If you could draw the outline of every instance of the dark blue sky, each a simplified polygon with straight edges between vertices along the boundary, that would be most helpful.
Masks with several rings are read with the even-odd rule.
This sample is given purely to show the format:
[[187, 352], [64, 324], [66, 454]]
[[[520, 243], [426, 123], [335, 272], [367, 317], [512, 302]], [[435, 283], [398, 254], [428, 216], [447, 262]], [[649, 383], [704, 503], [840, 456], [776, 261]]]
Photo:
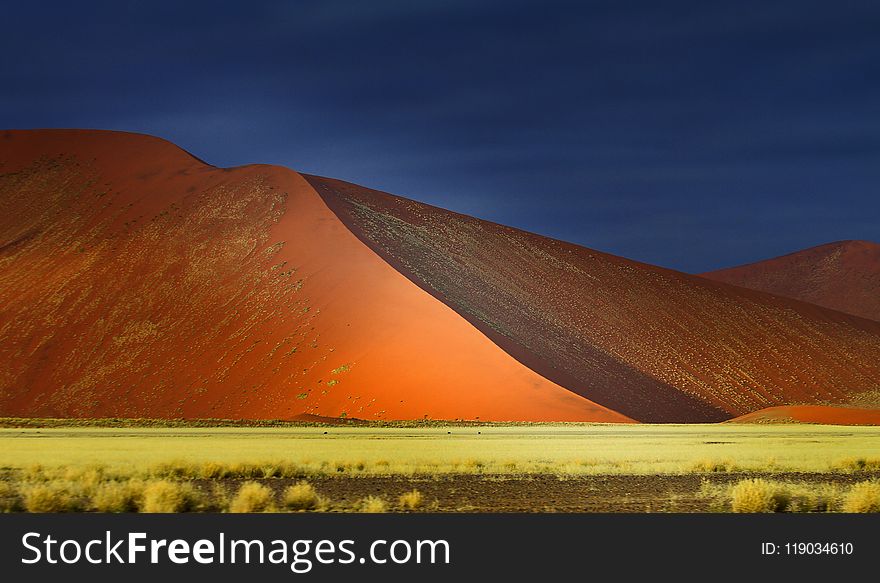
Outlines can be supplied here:
[[0, 41], [0, 128], [87, 127], [137, 131], [160, 135], [218, 166], [264, 161], [350, 181], [636, 259], [688, 271], [700, 271], [755, 260], [834, 240], [880, 238], [880, 2], [866, 1], [644, 1], [548, 2], [408, 1], [186, 3], [150, 1], [5, 3]]

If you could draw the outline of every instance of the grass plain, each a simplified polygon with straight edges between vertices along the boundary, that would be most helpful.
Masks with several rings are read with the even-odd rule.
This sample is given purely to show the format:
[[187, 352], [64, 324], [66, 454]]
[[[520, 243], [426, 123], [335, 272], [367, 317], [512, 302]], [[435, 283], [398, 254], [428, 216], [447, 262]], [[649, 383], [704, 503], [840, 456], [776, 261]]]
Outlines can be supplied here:
[[[688, 511], [733, 509], [738, 481], [768, 478], [794, 492], [809, 482], [832, 498], [832, 502], [799, 503], [804, 510], [842, 509], [851, 488], [880, 476], [880, 428], [847, 427], [808, 425], [615, 425], [591, 424], [443, 425], [365, 426], [197, 427], [175, 426], [75, 427], [52, 423], [42, 427], [5, 420], [0, 431], [0, 478], [34, 501], [33, 508], [52, 509], [53, 494], [81, 499], [120, 500], [112, 503], [83, 503], [76, 509], [127, 508], [138, 505], [125, 484], [145, 484], [148, 492], [158, 491], [173, 501], [156, 507], [199, 509], [198, 494], [214, 501], [201, 506], [209, 510], [290, 508], [361, 511], [404, 510], [548, 511], [563, 510]], [[187, 492], [175, 493], [158, 479], [182, 484]], [[597, 504], [578, 505], [578, 497], [592, 498]], [[870, 497], [877, 486], [859, 486]], [[766, 504], [771, 510], [795, 507]], [[285, 492], [298, 485], [296, 496]], [[215, 501], [230, 498], [226, 506]], [[309, 502], [284, 503], [302, 498]]]

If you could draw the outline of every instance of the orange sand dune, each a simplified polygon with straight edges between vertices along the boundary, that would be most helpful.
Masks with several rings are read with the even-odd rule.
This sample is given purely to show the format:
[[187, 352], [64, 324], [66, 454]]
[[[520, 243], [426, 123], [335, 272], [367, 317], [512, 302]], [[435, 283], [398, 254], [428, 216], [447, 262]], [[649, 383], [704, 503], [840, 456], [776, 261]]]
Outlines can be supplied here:
[[805, 303], [635, 262], [334, 180], [301, 175], [284, 168], [260, 165], [215, 169], [160, 138], [116, 132], [49, 130], [0, 132], [0, 415], [135, 417], [441, 419], [695, 422], [718, 421], [769, 407], [794, 403], [857, 403], [880, 389], [880, 323]]
[[772, 407], [753, 412], [730, 420], [735, 423], [804, 423], [838, 425], [880, 425], [880, 410], [838, 407], [815, 405], [792, 405]]
[[848, 403], [861, 394], [880, 388], [880, 324], [823, 308], [635, 262], [332, 179], [305, 177], [359, 238], [429, 293], [448, 304], [520, 361], [546, 377], [595, 402], [640, 421], [667, 422], [717, 421], [771, 406], [797, 402]]
[[880, 322], [880, 245], [866, 241], [843, 241], [819, 246], [759, 262], [706, 273], [702, 275], [714, 280], [804, 301]]
[[0, 132], [0, 415], [26, 416], [292, 418], [304, 414], [372, 419], [453, 418], [492, 420], [630, 421], [627, 417], [596, 404], [544, 378], [506, 353], [459, 315], [408, 280], [356, 238], [298, 173], [264, 165], [227, 169], [212, 168], [162, 139], [117, 132], [52, 130]]

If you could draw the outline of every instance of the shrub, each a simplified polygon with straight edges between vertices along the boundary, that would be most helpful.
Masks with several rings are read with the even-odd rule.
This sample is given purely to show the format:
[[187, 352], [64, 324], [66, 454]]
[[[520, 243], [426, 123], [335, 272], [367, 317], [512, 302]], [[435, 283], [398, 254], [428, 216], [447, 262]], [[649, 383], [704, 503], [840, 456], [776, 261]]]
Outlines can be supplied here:
[[741, 513], [776, 512], [784, 511], [790, 502], [790, 495], [784, 485], [759, 478], [741, 480], [732, 487], [730, 492], [732, 512]]
[[382, 498], [374, 496], [368, 496], [360, 501], [359, 507], [359, 511], [365, 513], [382, 513], [387, 512], [387, 503]]
[[81, 501], [74, 495], [75, 485], [65, 481], [56, 480], [49, 482], [23, 485], [20, 491], [24, 507], [28, 512], [41, 513], [73, 512], [81, 509]]
[[154, 480], [149, 482], [144, 486], [142, 499], [140, 507], [140, 512], [151, 513], [167, 513], [184, 512], [194, 509], [198, 504], [198, 497], [192, 485], [187, 482], [176, 482], [168, 480]]
[[309, 510], [314, 509], [319, 505], [320, 499], [312, 485], [305, 481], [301, 481], [296, 484], [288, 487], [283, 494], [283, 502], [285, 507], [294, 510]]
[[791, 499], [786, 510], [792, 512], [828, 512], [832, 511], [839, 505], [839, 501], [841, 497], [840, 489], [837, 485], [831, 484], [816, 484], [814, 485], [798, 485], [790, 486], [790, 495]]
[[703, 460], [697, 460], [692, 466], [692, 471], [700, 473], [725, 473], [737, 470], [738, 469], [733, 461], [727, 460], [701, 459]]
[[238, 492], [229, 504], [229, 511], [235, 513], [244, 513], [269, 512], [274, 510], [274, 498], [272, 490], [266, 486], [255, 482], [246, 482], [240, 487]]
[[199, 473], [200, 477], [207, 479], [219, 479], [227, 477], [228, 473], [228, 467], [217, 462], [205, 462], [200, 466]]
[[400, 507], [406, 510], [415, 510], [422, 506], [423, 500], [423, 495], [416, 489], [411, 490], [413, 491], [406, 492], [400, 495], [398, 502]]
[[880, 458], [874, 458], [855, 457], [851, 458], [844, 458], [834, 465], [839, 468], [850, 472], [857, 471], [876, 471], [880, 470]]
[[128, 481], [113, 481], [102, 483], [95, 488], [91, 498], [91, 508], [96, 511], [108, 513], [133, 512], [137, 510], [145, 489], [144, 483], [139, 480], [130, 480]]
[[16, 488], [14, 484], [4, 481], [0, 481], [0, 512], [9, 512], [18, 511], [22, 509], [21, 501]]
[[175, 461], [163, 462], [154, 465], [149, 472], [152, 476], [159, 478], [174, 479], [183, 479], [197, 476], [198, 465], [197, 464], [180, 460]]
[[215, 483], [212, 484], [211, 491], [211, 495], [209, 503], [205, 505], [205, 511], [211, 511], [222, 512], [228, 510], [230, 503], [230, 496], [226, 487], [221, 483]]
[[880, 512], [880, 481], [873, 480], [858, 483], [852, 486], [844, 499], [843, 506], [843, 512], [856, 513]]

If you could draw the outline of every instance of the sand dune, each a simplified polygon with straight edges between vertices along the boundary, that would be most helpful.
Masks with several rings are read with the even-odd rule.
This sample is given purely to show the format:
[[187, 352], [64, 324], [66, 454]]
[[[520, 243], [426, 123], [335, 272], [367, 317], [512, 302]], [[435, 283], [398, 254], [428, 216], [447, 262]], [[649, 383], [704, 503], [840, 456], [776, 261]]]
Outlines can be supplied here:
[[880, 324], [814, 306], [663, 269], [480, 220], [336, 180], [307, 176], [309, 181], [358, 237], [427, 291], [455, 309], [507, 351], [534, 370], [577, 393], [639, 421], [716, 421], [782, 403], [817, 401], [847, 403], [855, 395], [880, 385]]
[[750, 413], [729, 421], [735, 423], [806, 423], [836, 425], [880, 425], [880, 410], [826, 406], [820, 405], [791, 405], [773, 407]]
[[849, 404], [880, 388], [880, 324], [821, 307], [646, 265], [334, 180], [302, 175], [282, 167], [256, 165], [227, 169], [212, 167], [160, 138], [118, 132], [49, 130], [0, 132], [0, 415], [271, 418], [454, 419], [561, 421], [717, 421], [790, 402]]
[[880, 245], [866, 241], [843, 241], [819, 246], [759, 262], [706, 273], [704, 277], [731, 284], [797, 299], [880, 322]]
[[539, 376], [504, 352], [454, 312], [403, 277], [354, 237], [296, 172], [266, 165], [222, 170], [207, 166], [164, 140], [125, 133], [50, 131], [0, 134], [0, 410], [1, 415], [291, 418], [303, 413], [372, 419], [453, 418], [496, 420], [576, 420], [627, 421], [626, 417], [597, 405]]

